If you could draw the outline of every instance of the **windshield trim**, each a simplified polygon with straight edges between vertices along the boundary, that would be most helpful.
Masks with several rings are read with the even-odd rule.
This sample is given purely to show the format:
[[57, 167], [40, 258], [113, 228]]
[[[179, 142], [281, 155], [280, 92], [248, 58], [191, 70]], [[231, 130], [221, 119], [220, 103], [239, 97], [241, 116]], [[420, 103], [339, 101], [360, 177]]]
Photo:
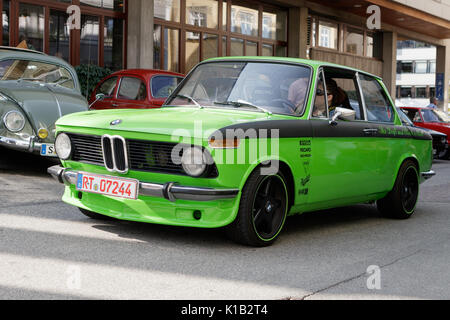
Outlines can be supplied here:
[[[300, 66], [308, 68], [310, 72], [309, 76], [308, 87], [305, 98], [302, 108], [301, 112], [294, 114], [288, 114], [284, 113], [272, 112], [274, 114], [291, 116], [296, 118], [303, 117], [305, 113], [310, 97], [312, 81], [314, 71], [314, 67], [305, 63], [299, 62], [281, 61], [277, 61], [266, 59], [216, 59], [218, 60], [204, 61], [199, 63], [191, 70], [177, 87], [171, 95], [169, 95], [163, 105], [163, 106], [172, 106], [166, 102], [172, 100], [173, 100], [181, 89], [182, 85], [189, 80], [195, 70], [200, 66], [206, 64], [227, 62], [234, 63], [259, 63], [282, 64], [296, 66]], [[248, 109], [249, 111], [256, 112], [260, 112], [256, 109]], [[231, 109], [228, 107], [224, 107], [220, 109]], [[205, 108], [211, 108], [209, 106]]]

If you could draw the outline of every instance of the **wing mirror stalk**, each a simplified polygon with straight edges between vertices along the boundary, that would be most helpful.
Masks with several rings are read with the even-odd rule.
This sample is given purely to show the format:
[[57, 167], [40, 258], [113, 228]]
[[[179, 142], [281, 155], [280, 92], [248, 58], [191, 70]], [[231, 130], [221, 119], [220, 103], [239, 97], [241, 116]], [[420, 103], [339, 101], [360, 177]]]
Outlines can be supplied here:
[[88, 109], [90, 110], [91, 108], [96, 102], [104, 100], [105, 96], [104, 94], [100, 93], [101, 94], [97, 94], [95, 97], [97, 98], [89, 105]]

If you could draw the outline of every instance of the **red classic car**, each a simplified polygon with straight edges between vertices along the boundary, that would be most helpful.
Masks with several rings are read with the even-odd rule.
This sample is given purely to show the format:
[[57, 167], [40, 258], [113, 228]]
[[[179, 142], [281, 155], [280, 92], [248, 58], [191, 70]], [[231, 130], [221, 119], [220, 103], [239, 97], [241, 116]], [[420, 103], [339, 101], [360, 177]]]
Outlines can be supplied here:
[[[401, 108], [413, 122], [416, 126], [429, 129], [443, 133], [447, 135], [447, 143], [450, 144], [450, 123], [446, 122], [435, 109], [424, 107], [401, 107]], [[447, 148], [438, 155], [440, 159], [450, 159], [450, 149]]]
[[[142, 69], [130, 69], [128, 70], [123, 70], [113, 73], [101, 80], [92, 93], [89, 102], [91, 104], [90, 109], [98, 110], [102, 109], [129, 108], [134, 108], [138, 109], [145, 108], [157, 108], [161, 106], [169, 95], [184, 78], [183, 74], [160, 70]], [[98, 99], [99, 93], [102, 98]]]

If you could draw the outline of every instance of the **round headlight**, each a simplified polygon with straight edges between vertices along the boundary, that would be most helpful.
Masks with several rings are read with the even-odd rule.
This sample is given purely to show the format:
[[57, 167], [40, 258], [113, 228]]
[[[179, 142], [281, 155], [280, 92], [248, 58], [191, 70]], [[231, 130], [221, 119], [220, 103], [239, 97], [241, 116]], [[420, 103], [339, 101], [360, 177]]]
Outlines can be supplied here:
[[14, 111], [10, 111], [4, 116], [3, 121], [7, 129], [12, 132], [18, 132], [22, 130], [24, 128], [25, 124], [25, 119], [23, 115], [18, 111], [12, 110]]
[[188, 175], [192, 176], [197, 177], [204, 173], [207, 165], [207, 161], [202, 149], [195, 147], [191, 147], [184, 149], [183, 154], [181, 158], [181, 163], [184, 170]]
[[55, 143], [55, 149], [57, 154], [59, 158], [63, 160], [67, 160], [70, 156], [72, 151], [72, 148], [71, 141], [68, 135], [64, 133], [62, 133], [57, 136]]

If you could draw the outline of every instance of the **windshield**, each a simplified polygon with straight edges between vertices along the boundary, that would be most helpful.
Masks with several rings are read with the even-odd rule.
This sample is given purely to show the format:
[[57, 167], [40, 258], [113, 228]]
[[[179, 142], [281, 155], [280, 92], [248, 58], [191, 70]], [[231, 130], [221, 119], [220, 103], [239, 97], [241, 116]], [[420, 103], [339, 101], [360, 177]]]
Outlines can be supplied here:
[[414, 126], [413, 122], [412, 122], [402, 109], [398, 108], [396, 108], [397, 110], [397, 112], [403, 124], [403, 125], [410, 126]]
[[8, 59], [6, 60], [0, 61], [0, 80], [23, 80], [47, 83], [56, 84], [69, 88], [74, 88], [74, 81], [69, 71], [61, 66], [36, 61]]
[[203, 107], [242, 108], [259, 112], [268, 112], [293, 115], [301, 114], [304, 108], [309, 85], [311, 69], [307, 67], [277, 63], [245, 62], [214, 62], [200, 65], [192, 72], [187, 80], [167, 101], [166, 105], [176, 106], [195, 105]]
[[434, 110], [429, 109], [424, 109], [420, 111], [425, 122], [444, 122], [443, 119], [436, 113], [432, 111]]

